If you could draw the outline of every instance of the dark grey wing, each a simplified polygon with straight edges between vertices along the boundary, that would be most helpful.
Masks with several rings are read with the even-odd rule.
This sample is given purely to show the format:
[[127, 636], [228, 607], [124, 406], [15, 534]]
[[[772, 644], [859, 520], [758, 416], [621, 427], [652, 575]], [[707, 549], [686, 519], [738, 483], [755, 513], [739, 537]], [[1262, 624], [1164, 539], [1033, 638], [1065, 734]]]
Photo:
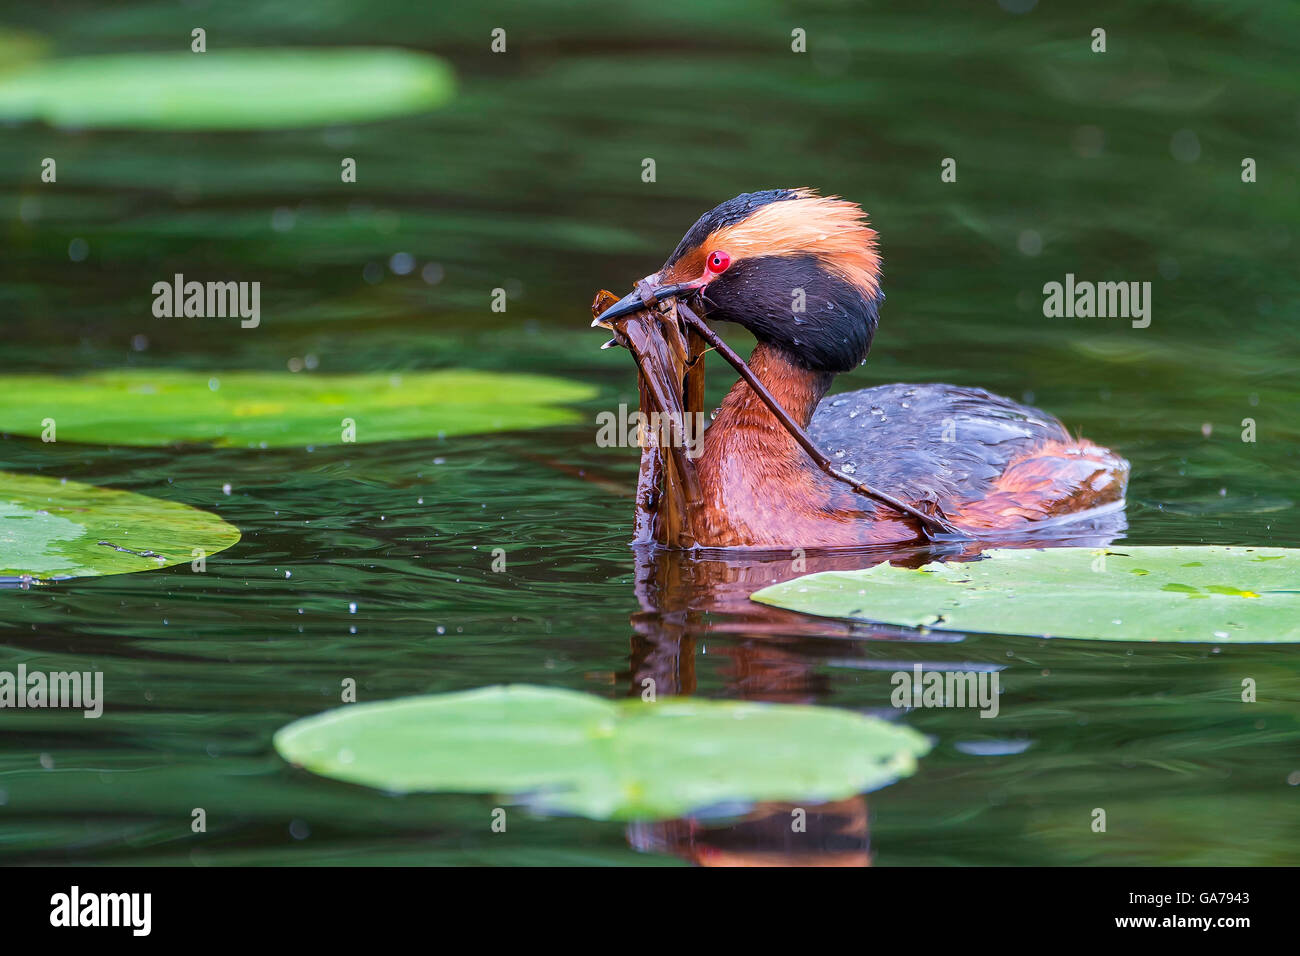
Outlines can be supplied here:
[[837, 466], [880, 490], [908, 499], [941, 502], [981, 498], [995, 478], [1005, 470], [1008, 463], [1051, 441], [1071, 441], [1064, 427], [1052, 416], [981, 389], [939, 384], [892, 384], [829, 396], [820, 403], [809, 426], [809, 435]]

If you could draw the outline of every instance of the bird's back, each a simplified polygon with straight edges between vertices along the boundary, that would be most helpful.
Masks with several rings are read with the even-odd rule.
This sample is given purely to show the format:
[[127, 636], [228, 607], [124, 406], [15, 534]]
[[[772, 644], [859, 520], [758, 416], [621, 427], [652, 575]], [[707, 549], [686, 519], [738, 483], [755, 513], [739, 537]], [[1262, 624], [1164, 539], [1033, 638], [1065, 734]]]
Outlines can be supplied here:
[[939, 384], [893, 384], [828, 396], [817, 406], [808, 433], [838, 467], [875, 487], [911, 501], [938, 503], [950, 517], [977, 528], [1010, 528], [1123, 500], [1129, 464], [1108, 450], [1071, 436], [1060, 422], [1048, 414], [981, 389]]

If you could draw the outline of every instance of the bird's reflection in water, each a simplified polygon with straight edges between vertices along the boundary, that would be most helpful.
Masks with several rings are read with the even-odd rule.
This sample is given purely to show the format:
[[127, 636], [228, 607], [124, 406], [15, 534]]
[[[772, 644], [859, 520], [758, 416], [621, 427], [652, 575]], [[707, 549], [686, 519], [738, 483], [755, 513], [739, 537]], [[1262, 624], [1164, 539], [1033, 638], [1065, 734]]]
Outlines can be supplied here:
[[[730, 639], [710, 646], [708, 653], [728, 659], [723, 669], [727, 698], [799, 704], [816, 703], [829, 693], [828, 676], [813, 664], [818, 655], [805, 645], [867, 633], [870, 626], [801, 615], [748, 600], [754, 590], [806, 573], [863, 568], [887, 559], [921, 565], [934, 556], [928, 550], [805, 554], [787, 552], [751, 553], [739, 558], [717, 552], [703, 557], [680, 551], [640, 548], [636, 552], [636, 589], [640, 610], [634, 614], [629, 695], [640, 696], [652, 685], [656, 695], [693, 695], [696, 691], [695, 660], [701, 642], [711, 636], [727, 635]], [[672, 854], [704, 866], [832, 865], [861, 867], [870, 863], [867, 802], [863, 795], [828, 803], [758, 803], [742, 816], [716, 819], [698, 817], [632, 825], [627, 836], [634, 849]]]
[[[919, 567], [936, 559], [967, 560], [989, 547], [1107, 546], [1124, 531], [1122, 514], [1064, 537], [934, 544], [919, 547], [826, 552], [688, 552], [641, 546], [635, 547], [637, 611], [631, 618], [633, 630], [627, 688], [628, 696], [643, 696], [651, 687], [655, 696], [692, 695], [697, 691], [696, 656], [709, 637], [723, 637], [707, 646], [710, 659], [727, 658], [719, 673], [725, 681], [722, 697], [789, 704], [817, 704], [830, 696], [829, 673], [817, 663], [845, 653], [845, 639], [954, 641], [962, 636], [943, 632], [932, 633], [808, 616], [752, 602], [748, 595], [760, 588], [814, 572], [867, 568], [886, 560], [896, 565]], [[632, 824], [627, 832], [630, 845], [642, 851], [672, 854], [704, 866], [870, 866], [867, 798], [861, 795], [827, 803], [758, 803], [741, 815], [691, 818]]]
[[693, 817], [657, 823], [637, 823], [629, 826], [628, 841], [636, 850], [674, 855], [703, 866], [870, 866], [867, 799], [862, 795], [823, 804], [759, 803], [746, 816], [714, 824]]

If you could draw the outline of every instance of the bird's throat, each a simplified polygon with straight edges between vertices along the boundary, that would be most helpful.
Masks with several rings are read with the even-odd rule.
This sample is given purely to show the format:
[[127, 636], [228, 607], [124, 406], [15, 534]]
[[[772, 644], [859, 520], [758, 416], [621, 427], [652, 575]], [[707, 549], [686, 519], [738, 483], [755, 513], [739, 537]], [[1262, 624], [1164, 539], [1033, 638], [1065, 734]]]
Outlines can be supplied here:
[[[802, 429], [807, 429], [816, 408], [829, 389], [833, 379], [833, 373], [814, 371], [802, 366], [780, 347], [759, 342], [747, 363], [760, 382]], [[751, 429], [765, 433], [771, 431], [773, 438], [794, 449], [799, 450], [793, 438], [751, 388], [742, 380], [736, 383], [725, 397], [710, 431], [721, 434], [737, 428]]]
[[[704, 450], [696, 465], [702, 497], [691, 519], [695, 538], [704, 546], [767, 546], [800, 537], [836, 492], [809, 456], [749, 385], [742, 380], [730, 389], [705, 435]], [[807, 428], [818, 404], [829, 389], [834, 374], [807, 369], [778, 347], [760, 342], [748, 362], [757, 379], [801, 428]]]

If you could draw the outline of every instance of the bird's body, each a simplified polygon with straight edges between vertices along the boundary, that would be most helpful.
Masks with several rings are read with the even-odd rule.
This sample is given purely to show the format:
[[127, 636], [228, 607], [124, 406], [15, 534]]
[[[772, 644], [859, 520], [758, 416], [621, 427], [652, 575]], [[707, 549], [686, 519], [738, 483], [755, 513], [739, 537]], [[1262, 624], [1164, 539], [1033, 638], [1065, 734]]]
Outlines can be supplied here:
[[[750, 365], [839, 470], [877, 488], [887, 489], [928, 510], [938, 510], [960, 526], [983, 532], [1020, 532], [1051, 519], [1094, 510], [1122, 500], [1128, 465], [1105, 449], [1071, 437], [1056, 419], [982, 390], [941, 384], [887, 385], [821, 398], [809, 375], [796, 368], [780, 368], [781, 358], [760, 347]], [[704, 437], [704, 452], [696, 464], [705, 499], [694, 528], [698, 543], [711, 547], [858, 547], [912, 540], [920, 535], [916, 522], [858, 494], [811, 465], [804, 452], [744, 383], [735, 385]]]
[[[1022, 533], [1122, 505], [1129, 464], [1105, 448], [1071, 436], [1056, 418], [980, 389], [939, 384], [887, 385], [826, 397], [835, 375], [859, 365], [869, 349], [881, 300], [875, 236], [858, 206], [803, 190], [777, 190], [740, 196], [700, 218], [659, 273], [646, 278], [659, 299], [690, 296], [702, 302], [707, 320], [743, 323], [759, 340], [749, 364], [755, 376], [842, 473], [976, 533]], [[872, 500], [822, 471], [748, 384], [740, 380], [729, 392], [704, 436], [703, 452], [694, 463], [700, 493], [689, 522], [693, 543], [705, 547], [858, 547], [908, 541], [922, 536], [918, 520]], [[600, 322], [645, 308], [644, 297], [634, 294], [601, 314]]]
[[[860, 471], [881, 488], [907, 488], [917, 500], [935, 503], [959, 525], [980, 530], [1022, 531], [1028, 525], [1106, 506], [1122, 501], [1128, 466], [1121, 458], [1093, 443], [1073, 437], [1055, 417], [981, 389], [940, 384], [894, 384], [834, 396], [820, 406], [811, 423], [811, 435], [826, 452], [853, 474]], [[866, 415], [870, 425], [857, 424]]]

